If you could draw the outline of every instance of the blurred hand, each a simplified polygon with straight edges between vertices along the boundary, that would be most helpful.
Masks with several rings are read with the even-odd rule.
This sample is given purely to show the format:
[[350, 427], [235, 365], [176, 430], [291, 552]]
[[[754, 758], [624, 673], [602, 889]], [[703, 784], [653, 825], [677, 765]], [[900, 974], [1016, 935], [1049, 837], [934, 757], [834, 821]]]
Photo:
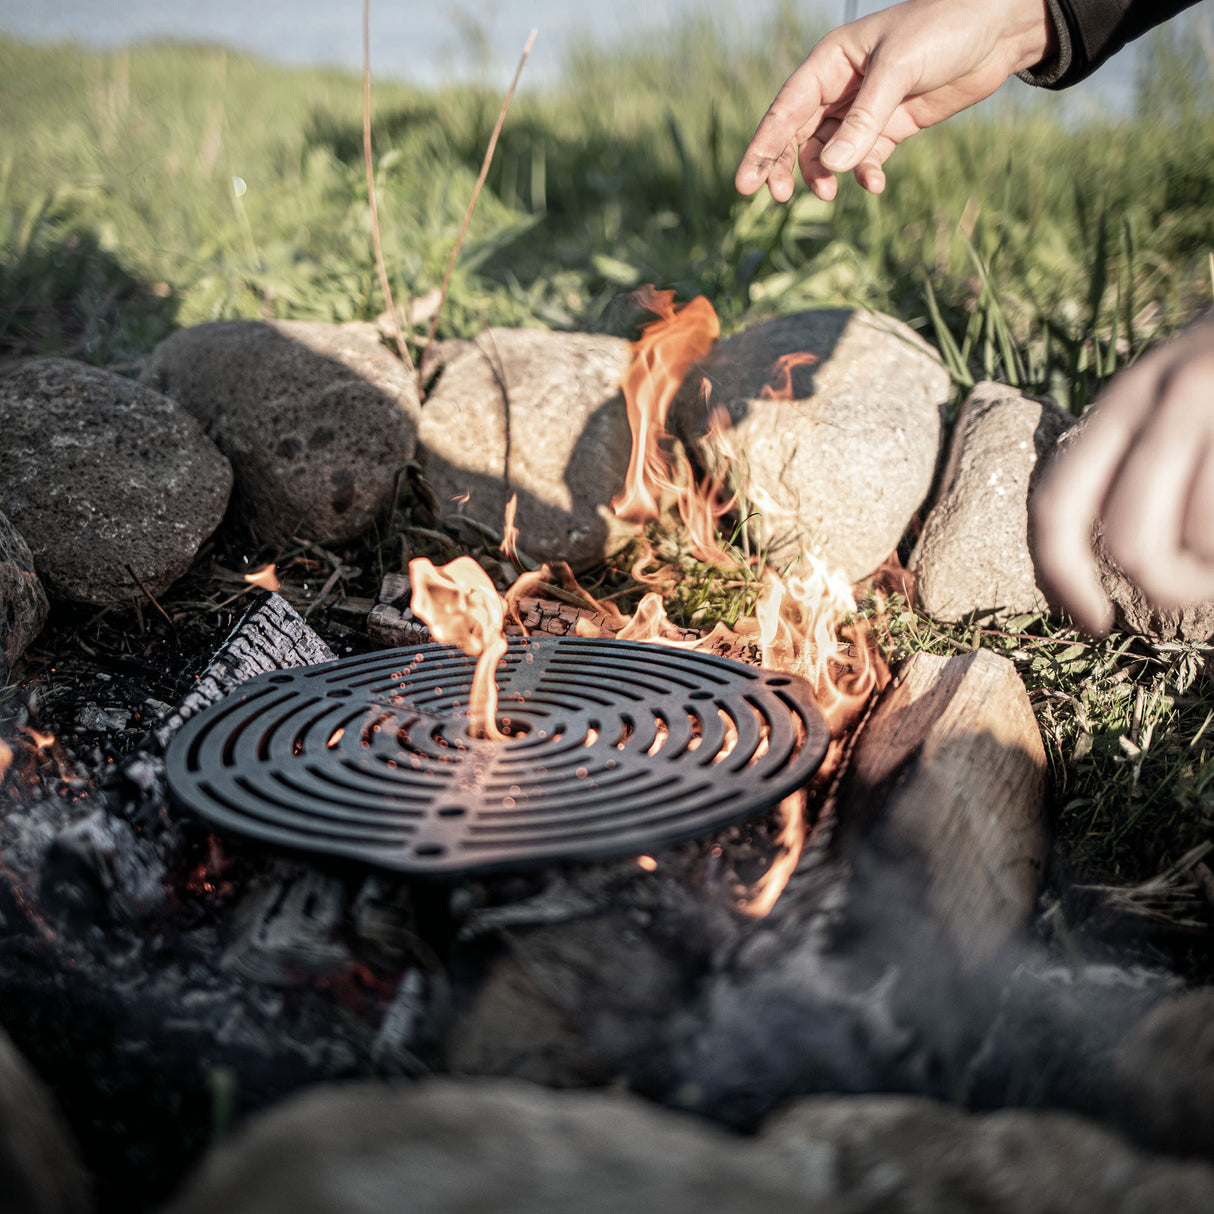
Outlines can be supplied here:
[[781, 88], [747, 148], [735, 178], [738, 191], [749, 196], [766, 183], [775, 201], [788, 201], [794, 190], [794, 166], [799, 163], [805, 181], [820, 198], [830, 200], [837, 191], [836, 173], [853, 170], [862, 187], [879, 194], [885, 187], [884, 163], [898, 143], [926, 127], [939, 122], [991, 95], [1009, 76], [1044, 59], [1053, 45], [1053, 26], [1044, 0], [910, 0], [838, 28], [817, 44]]
[[1214, 320], [1200, 321], [1167, 345], [1150, 352], [1117, 378], [1094, 407], [1094, 414], [1046, 472], [1031, 505], [1038, 573], [1047, 588], [1082, 628], [1102, 636], [1113, 625], [1113, 611], [1102, 589], [1091, 545], [1092, 525], [1099, 519], [1108, 553], [1158, 608], [1177, 608], [1214, 597]]

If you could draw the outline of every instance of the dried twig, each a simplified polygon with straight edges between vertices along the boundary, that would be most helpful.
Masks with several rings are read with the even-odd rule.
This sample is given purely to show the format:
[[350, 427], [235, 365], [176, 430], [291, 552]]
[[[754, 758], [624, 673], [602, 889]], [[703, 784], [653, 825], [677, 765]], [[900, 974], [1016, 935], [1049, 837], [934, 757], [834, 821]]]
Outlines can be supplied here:
[[145, 584], [129, 563], [125, 563], [125, 568], [152, 605], [168, 624], [175, 638], [178, 634], [174, 623], [165, 610], [151, 593]]
[[491, 134], [481, 168], [445, 271], [440, 291], [440, 300], [432, 319], [426, 344], [420, 362], [421, 367], [426, 367], [427, 358], [434, 341], [456, 261], [476, 204], [487, 177], [497, 142], [522, 71], [538, 32], [532, 29], [523, 50], [513, 79], [505, 97], [494, 128]]
[[412, 373], [416, 373], [409, 354], [399, 315], [392, 296], [382, 249], [372, 154], [369, 14], [370, 0], [364, 0], [363, 25], [363, 45], [364, 59], [363, 82], [363, 137], [365, 166], [372, 228], [372, 236], [378, 275], [401, 358], [407, 369]]

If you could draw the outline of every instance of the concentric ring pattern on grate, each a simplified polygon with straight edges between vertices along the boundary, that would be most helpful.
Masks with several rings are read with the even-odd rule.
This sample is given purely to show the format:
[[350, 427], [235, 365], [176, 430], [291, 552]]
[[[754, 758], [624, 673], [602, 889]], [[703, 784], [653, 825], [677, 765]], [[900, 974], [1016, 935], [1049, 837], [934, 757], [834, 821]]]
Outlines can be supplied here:
[[499, 724], [510, 736], [502, 743], [470, 736], [467, 702], [475, 662], [456, 649], [441, 644], [389, 651], [254, 677], [228, 698], [187, 721], [169, 748], [166, 771], [174, 800], [220, 827], [281, 846], [350, 858], [409, 873], [452, 874], [565, 860], [635, 854], [694, 837], [768, 809], [807, 782], [824, 756], [829, 733], [804, 680], [707, 654], [627, 641], [545, 637], [513, 640], [498, 669]]

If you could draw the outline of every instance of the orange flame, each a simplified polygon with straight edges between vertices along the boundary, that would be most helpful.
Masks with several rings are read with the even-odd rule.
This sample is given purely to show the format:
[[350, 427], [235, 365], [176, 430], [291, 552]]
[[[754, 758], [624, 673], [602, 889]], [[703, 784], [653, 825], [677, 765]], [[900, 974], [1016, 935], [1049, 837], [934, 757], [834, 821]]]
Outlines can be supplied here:
[[2, 782], [7, 771], [11, 765], [13, 760], [13, 752], [10, 746], [2, 739], [0, 739], [0, 782]]
[[497, 701], [496, 666], [508, 648], [504, 630], [505, 603], [480, 565], [470, 557], [463, 556], [438, 569], [427, 558], [415, 558], [408, 564], [412, 586], [411, 607], [416, 616], [426, 622], [436, 640], [458, 645], [465, 653], [477, 658], [470, 698], [469, 711], [473, 734], [501, 742], [506, 736], [498, 727], [496, 717]]
[[276, 566], [270, 562], [257, 570], [244, 575], [245, 581], [272, 592], [277, 592], [280, 588], [280, 582], [276, 574]]
[[517, 545], [519, 534], [515, 521], [517, 509], [517, 493], [511, 495], [504, 512], [503, 539], [500, 549], [507, 558], [517, 562], [518, 558], [518, 552]]
[[661, 318], [648, 326], [633, 347], [635, 356], [626, 374], [623, 386], [633, 444], [623, 492], [611, 500], [615, 515], [627, 521], [642, 522], [660, 517], [656, 491], [675, 489], [661, 444], [666, 437], [665, 423], [670, 404], [690, 367], [707, 354], [719, 333], [719, 323], [711, 304], [701, 295], [676, 312], [673, 305], [674, 291], [657, 291], [651, 285], [638, 292], [640, 303]]
[[770, 383], [764, 386], [760, 392], [760, 398], [772, 400], [792, 400], [794, 396], [792, 373], [797, 367], [816, 364], [818, 360], [816, 355], [809, 352], [795, 351], [779, 355], [772, 369]]

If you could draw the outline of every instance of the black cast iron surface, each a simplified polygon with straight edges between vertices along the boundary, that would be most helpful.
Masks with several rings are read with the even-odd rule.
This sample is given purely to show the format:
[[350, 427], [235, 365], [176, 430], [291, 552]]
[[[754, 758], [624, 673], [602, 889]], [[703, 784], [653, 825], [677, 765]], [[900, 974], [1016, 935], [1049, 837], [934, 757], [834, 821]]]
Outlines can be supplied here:
[[388, 651], [254, 677], [231, 696], [186, 722], [167, 752], [167, 776], [174, 800], [219, 827], [282, 846], [338, 856], [408, 873], [449, 875], [558, 861], [635, 854], [696, 837], [770, 808], [805, 784], [823, 759], [830, 735], [804, 680], [700, 652], [610, 639], [536, 637], [512, 640], [497, 672], [500, 726], [511, 736], [501, 742], [471, 736], [467, 705], [475, 661], [452, 647], [438, 644]]

